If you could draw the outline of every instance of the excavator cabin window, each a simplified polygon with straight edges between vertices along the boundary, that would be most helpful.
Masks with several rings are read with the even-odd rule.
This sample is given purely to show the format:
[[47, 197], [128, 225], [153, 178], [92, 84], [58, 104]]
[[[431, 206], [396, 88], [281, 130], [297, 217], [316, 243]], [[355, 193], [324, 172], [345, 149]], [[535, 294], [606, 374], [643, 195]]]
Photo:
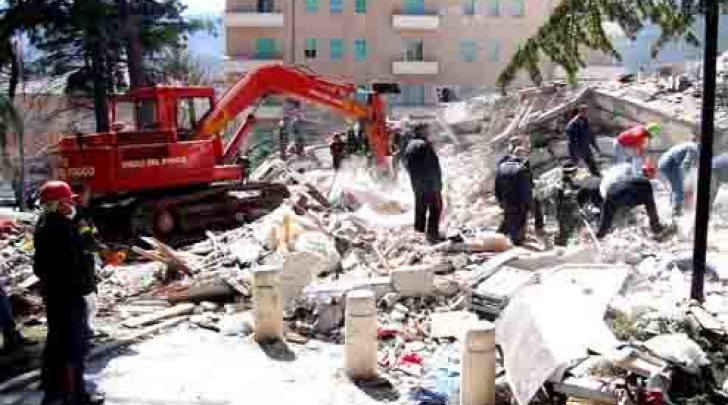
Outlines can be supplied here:
[[212, 103], [210, 99], [205, 97], [191, 97], [187, 98], [180, 98], [179, 100], [177, 112], [177, 121], [178, 139], [181, 141], [186, 141], [194, 139], [195, 134], [195, 130], [199, 121], [212, 107]]

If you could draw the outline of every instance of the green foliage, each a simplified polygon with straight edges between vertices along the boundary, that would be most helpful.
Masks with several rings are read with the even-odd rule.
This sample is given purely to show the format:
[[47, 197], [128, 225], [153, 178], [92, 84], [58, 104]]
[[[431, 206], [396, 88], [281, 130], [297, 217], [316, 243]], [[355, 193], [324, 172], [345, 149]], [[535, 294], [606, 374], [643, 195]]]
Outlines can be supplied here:
[[[577, 72], [585, 66], [584, 54], [589, 50], [597, 50], [620, 60], [620, 55], [615, 49], [604, 23], [612, 23], [621, 28], [625, 36], [630, 39], [635, 39], [640, 30], [652, 22], [661, 28], [661, 34], [651, 51], [654, 58], [664, 45], [673, 40], [682, 39], [693, 45], [700, 45], [693, 28], [697, 20], [704, 12], [704, 0], [562, 0], [550, 16], [534, 35], [527, 39], [517, 51], [497, 79], [497, 85], [502, 91], [516, 79], [521, 72], [525, 72], [534, 83], [539, 84], [543, 81], [542, 71], [544, 59], [549, 60], [564, 69], [570, 81], [575, 81]], [[717, 0], [726, 8], [728, 0]]]

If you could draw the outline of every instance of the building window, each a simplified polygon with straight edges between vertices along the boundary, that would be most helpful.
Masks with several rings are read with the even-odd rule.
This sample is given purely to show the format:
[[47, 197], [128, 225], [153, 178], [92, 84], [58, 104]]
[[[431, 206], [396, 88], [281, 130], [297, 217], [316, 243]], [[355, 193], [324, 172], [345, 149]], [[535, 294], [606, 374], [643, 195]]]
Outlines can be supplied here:
[[500, 58], [501, 48], [500, 42], [497, 40], [491, 40], [489, 41], [488, 52], [488, 61], [491, 62], [500, 62]]
[[462, 40], [460, 44], [460, 54], [462, 62], [475, 62], [477, 59], [477, 42], [474, 40], [467, 39], [469, 40]]
[[488, 0], [488, 15], [493, 16], [500, 16], [501, 14], [501, 0]]
[[366, 14], [367, 10], [367, 0], [355, 0], [355, 13], [358, 14]]
[[333, 14], [341, 14], [343, 10], [343, 0], [330, 0], [330, 13]]
[[425, 105], [425, 85], [411, 85], [409, 86], [401, 86], [400, 104], [403, 106], [421, 106]]
[[476, 6], [477, 0], [463, 0], [462, 3], [462, 11], [463, 15], [470, 16], [472, 16], [476, 14]]
[[354, 60], [357, 62], [362, 62], [366, 60], [367, 56], [367, 43], [366, 39], [354, 39]]
[[305, 41], [304, 53], [304, 57], [307, 59], [313, 59], [317, 57], [317, 39], [315, 38], [306, 38]]
[[521, 17], [525, 15], [525, 4], [524, 0], [512, 0], [511, 7], [511, 14], [512, 16]]
[[312, 13], [318, 12], [319, 8], [319, 1], [317, 0], [306, 0], [305, 5], [306, 3], [306, 7], [305, 7], [307, 12]]
[[424, 14], [425, 10], [425, 4], [424, 0], [404, 0], [404, 10], [405, 14], [411, 14], [420, 15]]
[[257, 0], [257, 12], [260, 13], [272, 13], [274, 8], [274, 1], [272, 0]]
[[403, 61], [424, 61], [424, 43], [423, 39], [405, 38], [403, 41]]
[[339, 38], [330, 39], [330, 60], [341, 60], [343, 57], [343, 40]]
[[271, 38], [256, 38], [256, 59], [271, 59], [275, 58], [276, 54], [276, 44], [275, 39]]

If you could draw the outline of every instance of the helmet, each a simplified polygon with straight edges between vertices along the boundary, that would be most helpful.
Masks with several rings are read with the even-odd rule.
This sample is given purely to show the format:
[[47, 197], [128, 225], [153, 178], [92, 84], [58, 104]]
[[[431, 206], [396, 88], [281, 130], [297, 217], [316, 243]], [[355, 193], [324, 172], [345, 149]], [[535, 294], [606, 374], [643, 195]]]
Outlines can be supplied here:
[[79, 195], [74, 194], [70, 186], [65, 181], [47, 181], [40, 189], [39, 196], [40, 202], [44, 204], [54, 202], [68, 202], [75, 203]]
[[648, 124], [646, 128], [650, 135], [651, 136], [659, 136], [661, 131], [661, 125], [658, 123], [653, 122]]
[[642, 165], [642, 169], [644, 176], [650, 179], [654, 178], [656, 175], [656, 169], [655, 164], [648, 160]]

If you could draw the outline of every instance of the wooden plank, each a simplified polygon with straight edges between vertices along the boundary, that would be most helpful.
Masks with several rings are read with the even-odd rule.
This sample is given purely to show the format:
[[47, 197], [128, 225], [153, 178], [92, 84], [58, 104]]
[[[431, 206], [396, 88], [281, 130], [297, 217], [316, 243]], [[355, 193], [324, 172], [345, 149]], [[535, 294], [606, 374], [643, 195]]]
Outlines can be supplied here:
[[183, 303], [167, 309], [149, 314], [129, 319], [124, 321], [123, 325], [130, 328], [136, 328], [149, 325], [161, 320], [191, 314], [196, 306], [191, 303]]
[[183, 261], [174, 249], [152, 237], [142, 237], [141, 239], [150, 245], [154, 247], [159, 251], [166, 257], [170, 259], [170, 264], [174, 266], [178, 270], [185, 274], [185, 275], [192, 276], [193, 274], [190, 267]]

